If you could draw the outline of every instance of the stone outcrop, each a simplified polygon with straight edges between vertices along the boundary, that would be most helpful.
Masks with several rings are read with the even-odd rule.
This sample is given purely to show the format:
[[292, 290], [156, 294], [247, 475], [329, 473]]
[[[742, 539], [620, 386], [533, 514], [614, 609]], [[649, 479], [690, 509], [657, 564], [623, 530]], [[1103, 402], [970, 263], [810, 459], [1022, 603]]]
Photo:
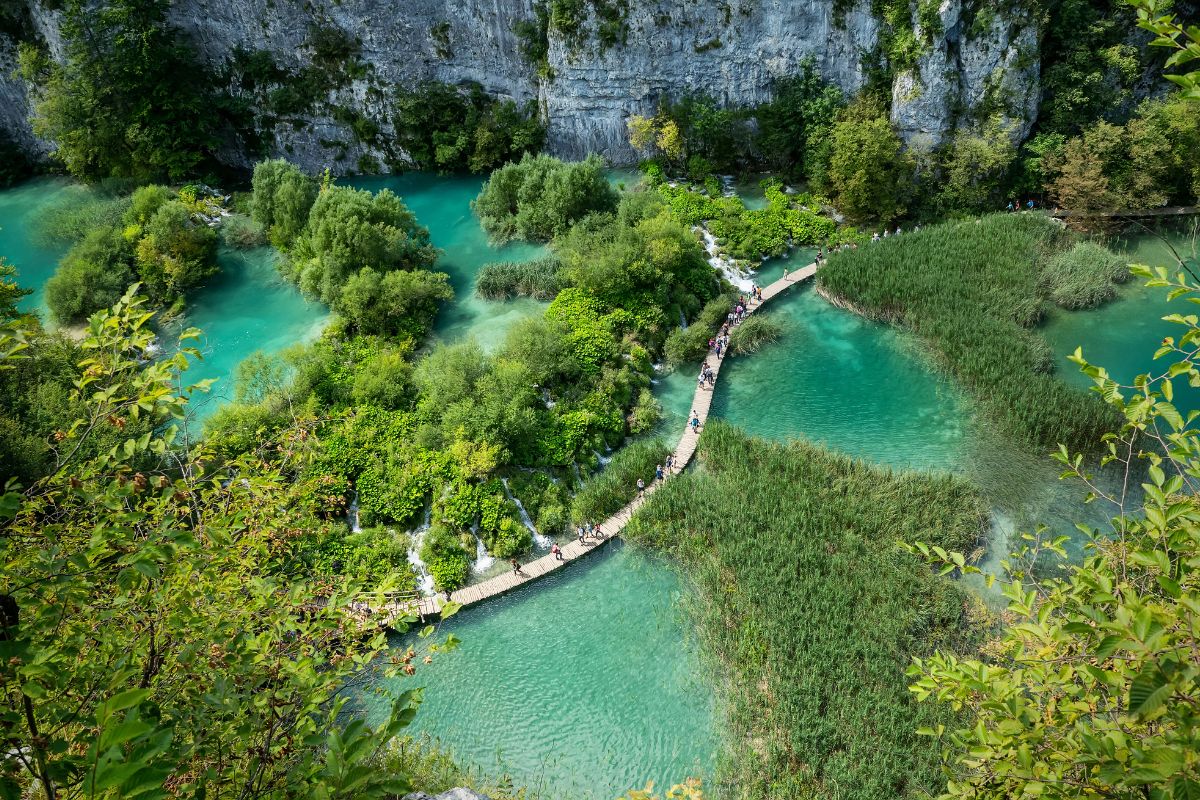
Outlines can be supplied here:
[[[311, 61], [310, 35], [316, 27], [341, 31], [358, 41], [361, 73], [335, 87], [311, 113], [277, 123], [267, 134], [268, 149], [314, 169], [330, 165], [338, 172], [353, 171], [362, 158], [383, 162], [387, 154], [357, 140], [350, 126], [331, 115], [333, 107], [348, 108], [376, 124], [385, 140], [390, 127], [389, 91], [430, 79], [453, 84], [476, 81], [490, 94], [522, 101], [535, 99], [547, 125], [549, 151], [569, 158], [595, 151], [618, 163], [634, 160], [626, 139], [625, 121], [630, 114], [652, 112], [660, 99], [701, 91], [735, 107], [768, 101], [775, 79], [794, 73], [811, 57], [821, 74], [852, 94], [868, 80], [863, 58], [878, 48], [884, 24], [870, 13], [870, 0], [862, 0], [838, 17], [834, 0], [716, 0], [702, 3], [679, 0], [629, 0], [621, 42], [602, 47], [594, 11], [584, 17], [579, 36], [568, 40], [551, 28], [547, 63], [541, 72], [524, 58], [514, 23], [535, 20], [534, 0], [175, 0], [171, 18], [210, 65], [220, 68], [239, 51], [265, 50], [283, 68], [301, 69]], [[963, 0], [943, 0], [941, 30], [927, 38], [915, 69], [897, 73], [893, 84], [894, 120], [907, 139], [938, 142], [967, 114], [1001, 112], [1011, 121], [1014, 135], [1026, 133], [1033, 122], [1038, 99], [1037, 26], [1018, 12], [994, 11], [987, 20], [964, 19]], [[38, 147], [28, 126], [24, 86], [3, 67], [13, 59], [13, 43], [0, 42], [0, 125], [33, 151]], [[53, 54], [61, 53], [55, 13], [44, 10], [38, 0], [28, 0], [38, 34]], [[230, 161], [246, 160], [245, 154], [230, 152]], [[591, 9], [597, 0], [581, 0], [581, 7]]]
[[402, 800], [491, 800], [484, 795], [479, 794], [469, 789], [458, 787], [438, 795], [434, 796], [429, 795], [423, 792], [417, 792], [405, 796]]

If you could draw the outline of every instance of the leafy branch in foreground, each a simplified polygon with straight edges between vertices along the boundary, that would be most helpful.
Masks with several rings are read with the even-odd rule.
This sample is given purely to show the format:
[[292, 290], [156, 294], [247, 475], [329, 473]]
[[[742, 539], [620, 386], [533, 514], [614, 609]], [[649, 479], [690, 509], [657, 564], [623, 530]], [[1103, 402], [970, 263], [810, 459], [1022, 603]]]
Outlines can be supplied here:
[[[409, 691], [396, 698], [387, 721], [377, 729], [343, 718], [343, 687], [388, 648], [385, 634], [358, 611], [363, 585], [297, 582], [277, 570], [279, 550], [310, 522], [294, 501], [282, 472], [251, 456], [217, 468], [213, 453], [179, 444], [174, 423], [183, 413], [191, 388], [175, 389], [194, 352], [185, 346], [158, 362], [145, 359], [151, 315], [131, 290], [111, 311], [93, 315], [82, 348], [86, 355], [75, 392], [86, 414], [58, 436], [57, 459], [50, 473], [23, 490], [10, 482], [0, 501], [0, 723], [6, 756], [0, 768], [0, 797], [155, 798], [186, 795], [214, 798], [375, 797], [406, 791], [405, 780], [372, 767], [382, 747], [410, 722], [421, 697]], [[105, 428], [130, 436], [100, 452], [80, 445]], [[412, 673], [411, 656], [381, 666], [387, 671]], [[426, 645], [434, 653], [453, 643]]]
[[[1083, 563], [1068, 568], [1065, 577], [1037, 579], [1028, 567], [1045, 550], [1064, 556], [1064, 536], [1026, 548], [1009, 567], [1003, 586], [1009, 624], [978, 658], [962, 659], [946, 652], [915, 660], [910, 670], [915, 696], [968, 710], [972, 724], [951, 730], [939, 725], [921, 732], [941, 738], [947, 775], [946, 798], [1153, 798], [1163, 800], [1200, 797], [1200, 507], [1196, 493], [1200, 472], [1200, 411], [1180, 412], [1173, 403], [1175, 381], [1200, 387], [1200, 316], [1174, 313], [1164, 318], [1183, 327], [1182, 336], [1166, 338], [1155, 355], [1171, 363], [1124, 386], [1077, 351], [1072, 358], [1094, 382], [1094, 388], [1125, 420], [1118, 431], [1105, 435], [1102, 464], [1119, 466], [1125, 476], [1115, 493], [1102, 491], [1085, 470], [1082, 457], [1062, 447], [1055, 457], [1064, 465], [1063, 477], [1082, 480], [1089, 488], [1089, 499], [1113, 504], [1115, 513], [1110, 532], [1079, 526], [1088, 539]], [[1177, 255], [1178, 273], [1135, 265], [1132, 272], [1192, 304], [1200, 304], [1195, 253], [1188, 258]], [[921, 546], [946, 571], [979, 572], [956, 553]]]

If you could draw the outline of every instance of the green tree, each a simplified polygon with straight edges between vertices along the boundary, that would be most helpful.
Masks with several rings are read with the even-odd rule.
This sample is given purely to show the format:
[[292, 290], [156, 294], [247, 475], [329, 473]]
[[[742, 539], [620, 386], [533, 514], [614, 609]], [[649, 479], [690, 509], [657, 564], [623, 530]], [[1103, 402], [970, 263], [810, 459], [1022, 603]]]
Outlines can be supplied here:
[[1003, 183], [1017, 155], [1008, 131], [1002, 128], [998, 121], [994, 121], [979, 131], [961, 129], [955, 133], [944, 167], [944, 183], [938, 200], [945, 210], [974, 210], [995, 209], [1003, 206]]
[[118, 301], [135, 278], [132, 247], [119, 230], [108, 228], [98, 228], [93, 230], [81, 241], [72, 247], [46, 284], [46, 301], [54, 320], [60, 324], [68, 325], [81, 322], [97, 311], [108, 308]]
[[55, 154], [73, 176], [89, 182], [109, 177], [181, 180], [211, 163], [221, 127], [221, 104], [216, 102], [209, 75], [167, 21], [168, 0], [113, 0], [98, 7], [83, 0], [67, 0], [61, 19], [66, 61], [59, 65], [30, 47], [22, 49], [22, 74], [35, 88], [34, 127], [39, 135], [55, 143]]
[[285, 274], [297, 283], [305, 294], [331, 305], [339, 303], [342, 290], [351, 276], [368, 267], [380, 273], [396, 270], [414, 270], [432, 266], [439, 252], [430, 244], [428, 230], [417, 223], [416, 218], [399, 197], [386, 189], [376, 194], [348, 187], [328, 186], [321, 190], [311, 209], [307, 226], [294, 242], [288, 258], [281, 266]]
[[[341, 583], [334, 592], [274, 572], [278, 545], [306, 522], [291, 504], [284, 476], [253, 458], [214, 472], [210, 453], [178, 446], [174, 421], [182, 412], [191, 389], [178, 390], [179, 372], [198, 354], [187, 346], [188, 331], [176, 356], [148, 363], [139, 359], [153, 338], [143, 300], [126, 295], [113, 310], [96, 316], [82, 344], [84, 373], [77, 388], [81, 415], [63, 436], [55, 470], [23, 491], [9, 484], [0, 500], [0, 676], [4, 697], [0, 715], [11, 756], [0, 776], [3, 796], [163, 798], [181, 794], [215, 797], [379, 797], [407, 790], [402, 777], [381, 774], [369, 762], [410, 721], [419, 697], [407, 692], [398, 699], [387, 721], [377, 729], [343, 718], [342, 685], [388, 647], [385, 636], [346, 606], [360, 585]], [[84, 442], [104, 429], [139, 432], [146, 421], [149, 428], [92, 457]]]
[[798, 74], [780, 79], [774, 88], [772, 100], [754, 110], [758, 125], [756, 147], [760, 156], [773, 170], [797, 177], [823, 174], [831, 132], [838, 113], [845, 104], [842, 92], [822, 78], [811, 59], [805, 59]]
[[219, 270], [216, 260], [218, 236], [215, 230], [195, 219], [185, 204], [178, 200], [171, 200], [159, 206], [150, 218], [135, 248], [135, 262], [139, 274], [149, 290], [158, 298], [179, 294], [190, 288], [198, 285]]
[[454, 293], [446, 273], [421, 270], [380, 273], [367, 266], [348, 279], [332, 308], [341, 315], [358, 331], [365, 334], [405, 334], [417, 339], [422, 338], [434, 321], [440, 304], [452, 300]]
[[902, 142], [885, 115], [869, 101], [861, 99], [846, 110], [833, 128], [829, 168], [826, 179], [836, 206], [853, 221], [878, 221], [886, 225], [903, 214], [906, 208], [914, 170], [911, 156], [904, 150]]
[[286, 160], [277, 159], [256, 163], [252, 180], [253, 197], [252, 210], [253, 219], [265, 228], [273, 245], [281, 249], [287, 249], [307, 224], [309, 214], [317, 195], [317, 186], [315, 181]]
[[567, 163], [547, 155], [533, 156], [526, 154], [520, 162], [507, 164], [493, 172], [471, 205], [493, 242], [501, 243], [517, 238], [533, 241], [546, 241], [567, 231], [571, 225], [591, 213], [614, 210], [617, 202], [617, 193], [608, 183], [602, 160], [594, 154], [581, 162]]

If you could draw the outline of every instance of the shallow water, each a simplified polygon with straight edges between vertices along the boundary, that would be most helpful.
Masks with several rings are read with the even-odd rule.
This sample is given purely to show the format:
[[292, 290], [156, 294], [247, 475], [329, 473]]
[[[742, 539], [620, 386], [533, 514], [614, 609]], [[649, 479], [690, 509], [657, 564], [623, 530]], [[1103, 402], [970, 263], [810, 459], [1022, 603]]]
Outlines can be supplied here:
[[[605, 800], [653, 779], [660, 788], [691, 775], [707, 775], [715, 754], [712, 689], [697, 654], [688, 643], [680, 614], [681, 580], [673, 569], [637, 548], [612, 541], [602, 552], [508, 595], [460, 613], [441, 627], [463, 640], [458, 650], [419, 667], [418, 675], [385, 685], [392, 692], [423, 685], [428, 690], [412, 730], [432, 734], [464, 761], [478, 765], [489, 775], [511, 774], [516, 784], [544, 790], [544, 797]], [[386, 713], [387, 699], [369, 690], [357, 696], [376, 722]], [[397, 636], [397, 645], [410, 641]]]
[[519, 242], [497, 248], [489, 245], [486, 235], [470, 207], [484, 180], [477, 176], [444, 176], [427, 173], [410, 172], [401, 175], [360, 177], [345, 180], [347, 184], [375, 192], [387, 188], [399, 195], [413, 212], [421, 224], [429, 228], [433, 244], [444, 252], [434, 268], [448, 273], [455, 292], [455, 301], [442, 308], [433, 331], [436, 338], [452, 342], [473, 336], [485, 349], [492, 349], [500, 343], [511, 326], [520, 320], [540, 314], [546, 304], [526, 298], [505, 302], [495, 302], [479, 298], [474, 291], [475, 278], [481, 266], [491, 261], [526, 261], [546, 253], [545, 246]]
[[44, 301], [44, 285], [69, 247], [65, 244], [44, 242], [32, 232], [32, 223], [43, 209], [58, 204], [74, 194], [85, 193], [89, 190], [66, 179], [46, 177], [34, 179], [0, 191], [0, 256], [17, 269], [17, 281], [24, 288], [33, 290], [32, 294], [22, 299], [19, 305], [20, 310], [41, 312], [43, 319], [49, 318]]

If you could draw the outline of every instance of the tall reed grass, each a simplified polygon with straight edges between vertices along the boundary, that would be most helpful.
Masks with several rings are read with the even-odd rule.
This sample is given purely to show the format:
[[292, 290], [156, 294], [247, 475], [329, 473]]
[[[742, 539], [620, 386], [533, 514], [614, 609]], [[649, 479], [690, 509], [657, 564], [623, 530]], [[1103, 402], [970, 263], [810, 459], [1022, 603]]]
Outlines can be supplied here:
[[757, 352], [763, 347], [776, 342], [781, 338], [783, 331], [782, 325], [775, 319], [760, 312], [746, 319], [730, 333], [730, 350], [736, 354], [749, 354]]
[[637, 495], [637, 481], [640, 477], [647, 486], [654, 480], [656, 465], [662, 464], [673, 448], [661, 439], [643, 439], [631, 442], [618, 451], [604, 469], [584, 482], [572, 502], [571, 516], [575, 524], [592, 521], [600, 522], [619, 510]]
[[891, 472], [803, 443], [781, 445], [754, 440], [724, 422], [709, 420], [698, 450], [702, 468], [668, 481], [638, 513], [623, 535], [676, 556], [696, 585], [696, 631], [728, 687], [729, 730], [717, 777], [717, 796], [742, 800], [829, 797], [892, 800], [936, 794], [942, 785], [937, 741], [915, 735], [918, 727], [952, 722], [946, 709], [913, 702], [904, 672], [911, 658], [939, 647], [971, 651], [977, 642], [968, 629], [968, 599], [952, 582], [934, 577], [926, 566], [896, 547], [896, 540], [921, 540], [965, 551], [980, 536], [988, 516], [978, 492], [956, 477]]
[[1112, 281], [1120, 276], [1112, 266], [1115, 256], [1097, 245], [1080, 246], [1072, 236], [1041, 214], [994, 214], [977, 221], [946, 223], [833, 255], [817, 276], [820, 291], [873, 319], [907, 326], [925, 340], [943, 366], [980, 400], [987, 414], [1034, 446], [1051, 447], [1063, 442], [1078, 447], [1093, 446], [1115, 425], [1114, 413], [1094, 395], [1069, 387], [1053, 375], [1053, 360], [1045, 343], [1033, 330], [1051, 303], [1074, 308], [1094, 305], [1112, 296]]
[[522, 262], [494, 262], [484, 265], [477, 274], [476, 293], [486, 299], [501, 300], [519, 296], [526, 296], [541, 300], [552, 300], [564, 286], [560, 273], [561, 265], [557, 258], [550, 256]]

